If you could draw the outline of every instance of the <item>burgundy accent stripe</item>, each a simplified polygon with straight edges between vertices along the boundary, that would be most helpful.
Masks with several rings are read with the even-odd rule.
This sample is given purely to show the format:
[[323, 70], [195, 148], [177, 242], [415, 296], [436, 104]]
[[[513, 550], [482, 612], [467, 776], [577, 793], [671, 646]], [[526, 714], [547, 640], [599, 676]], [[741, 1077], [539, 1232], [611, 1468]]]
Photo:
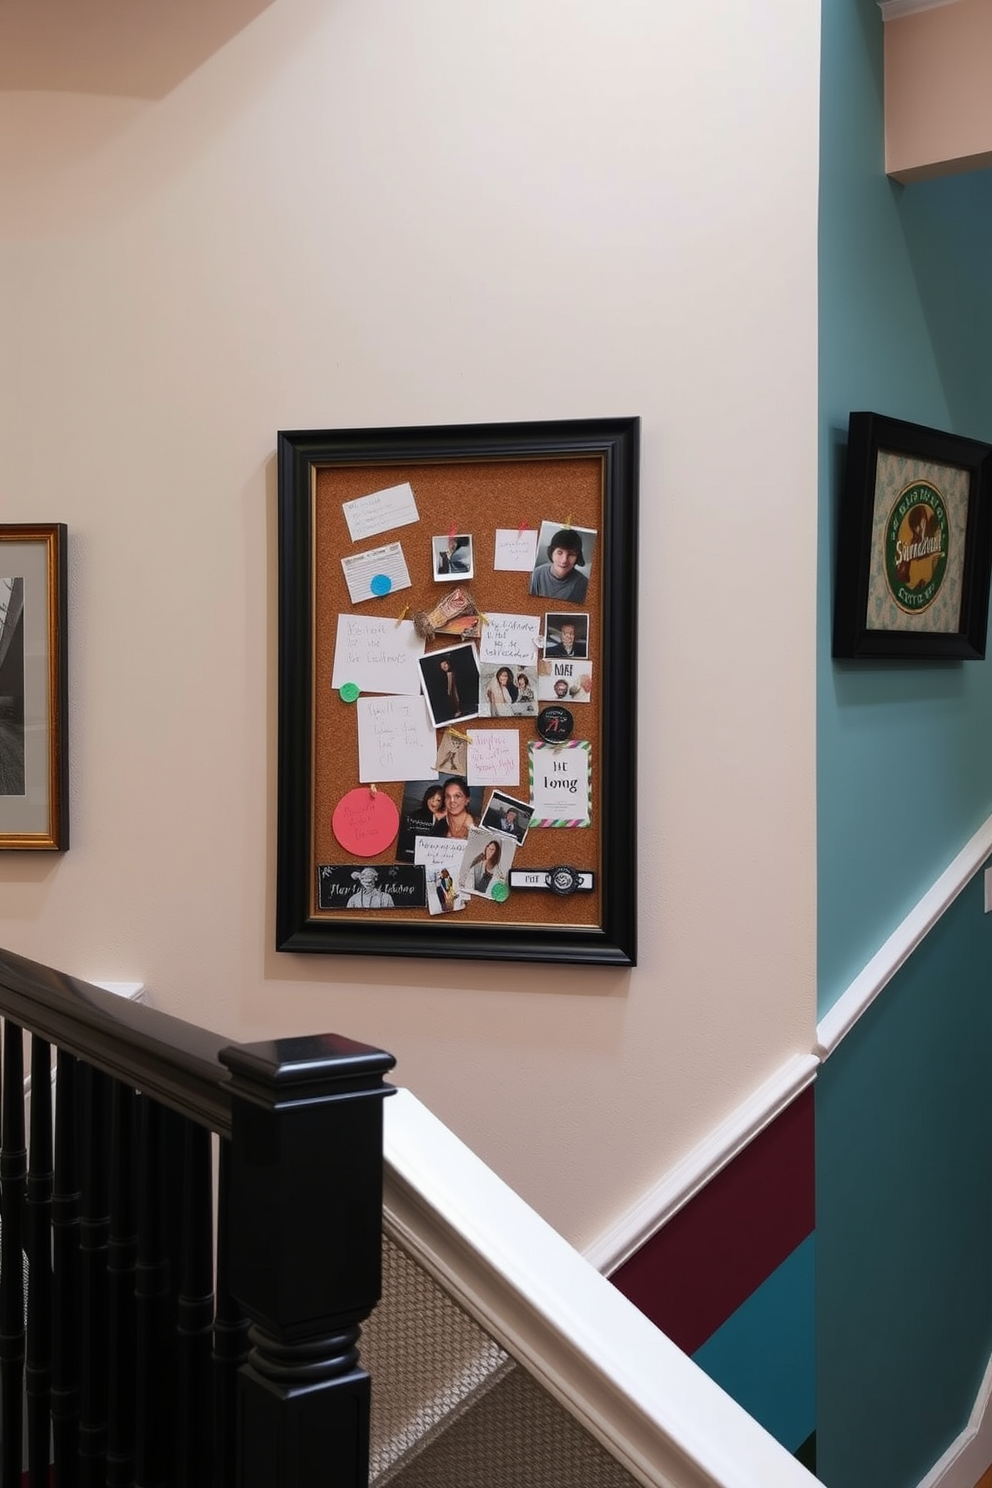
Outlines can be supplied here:
[[687, 1353], [692, 1355], [813, 1230], [815, 1222], [813, 1090], [810, 1086], [662, 1229], [611, 1276], [613, 1283]]

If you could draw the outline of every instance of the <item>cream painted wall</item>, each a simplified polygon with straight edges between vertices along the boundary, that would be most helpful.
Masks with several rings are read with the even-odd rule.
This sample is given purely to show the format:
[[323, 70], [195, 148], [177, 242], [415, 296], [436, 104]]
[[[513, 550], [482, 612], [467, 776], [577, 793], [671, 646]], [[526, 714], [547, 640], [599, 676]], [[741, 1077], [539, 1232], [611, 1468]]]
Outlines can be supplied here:
[[[393, 1050], [404, 1082], [574, 1241], [587, 1242], [782, 1062], [814, 1043], [814, 607], [816, 475], [815, 367], [818, 7], [765, 0], [760, 24], [734, 0], [695, 6], [644, 0], [508, 0], [486, 8], [448, 0], [280, 0], [160, 103], [7, 94], [1, 106], [0, 194], [0, 519], [67, 521], [71, 535], [72, 848], [64, 858], [10, 854], [0, 860], [0, 944], [82, 976], [143, 979], [154, 1005], [241, 1037], [333, 1029]], [[290, 956], [273, 951], [276, 696], [274, 443], [276, 429], [633, 414], [642, 415], [641, 964], [631, 973]]]

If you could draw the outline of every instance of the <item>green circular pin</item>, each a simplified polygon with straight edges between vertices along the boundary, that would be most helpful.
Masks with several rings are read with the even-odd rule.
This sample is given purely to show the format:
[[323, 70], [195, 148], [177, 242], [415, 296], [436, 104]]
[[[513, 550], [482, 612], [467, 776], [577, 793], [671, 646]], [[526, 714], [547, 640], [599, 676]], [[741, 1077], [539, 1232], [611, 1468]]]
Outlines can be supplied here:
[[491, 896], [494, 901], [503, 902], [509, 897], [510, 890], [507, 884], [500, 882], [496, 882], [492, 887]]
[[339, 688], [339, 695], [342, 701], [349, 703], [355, 702], [360, 697], [360, 687], [355, 682], [347, 682]]

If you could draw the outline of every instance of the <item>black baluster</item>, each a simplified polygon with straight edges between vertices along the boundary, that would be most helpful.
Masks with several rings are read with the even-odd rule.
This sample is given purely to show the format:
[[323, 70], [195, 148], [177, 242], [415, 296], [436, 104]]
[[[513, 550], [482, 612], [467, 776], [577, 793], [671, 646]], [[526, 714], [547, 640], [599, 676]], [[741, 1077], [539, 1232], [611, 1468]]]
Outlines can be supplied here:
[[31, 1043], [31, 1103], [29, 1157], [27, 1185], [29, 1284], [26, 1379], [28, 1432], [29, 1488], [47, 1488], [49, 1481], [51, 1385], [52, 1307], [52, 1204], [53, 1182], [51, 1044], [33, 1035]]
[[168, 1405], [174, 1388], [173, 1369], [172, 1301], [166, 1218], [163, 1201], [163, 1175], [167, 1171], [165, 1111], [153, 1100], [143, 1094], [139, 1098], [138, 1243], [136, 1274], [137, 1395], [136, 1412], [136, 1461], [135, 1482], [138, 1488], [159, 1488], [168, 1481], [170, 1454]]
[[53, 1304], [52, 1417], [56, 1488], [77, 1488], [78, 1481], [80, 1256], [79, 1247], [79, 1214], [81, 1197], [78, 1186], [77, 1127], [77, 1060], [60, 1049], [57, 1058], [55, 1157], [55, 1179], [52, 1212], [53, 1244]]
[[109, 1189], [108, 1166], [110, 1082], [107, 1076], [85, 1064], [81, 1066], [82, 1124], [80, 1242], [81, 1266], [81, 1334], [84, 1365], [81, 1371], [79, 1433], [80, 1482], [83, 1488], [103, 1488], [106, 1472], [107, 1418], [107, 1381], [109, 1353], [107, 1259], [109, 1232]]
[[110, 1228], [108, 1247], [109, 1326], [109, 1386], [107, 1456], [107, 1488], [129, 1488], [135, 1478], [135, 1418], [136, 1400], [135, 1375], [136, 1322], [135, 1277], [137, 1246], [135, 1135], [138, 1102], [134, 1090], [118, 1081], [113, 1082], [111, 1099]]
[[7, 1020], [3, 1031], [2, 1141], [0, 1145], [0, 1194], [2, 1198], [2, 1240], [0, 1244], [0, 1399], [2, 1403], [2, 1470], [4, 1484], [19, 1484], [22, 1469], [24, 1362], [24, 1265], [23, 1261], [26, 1160], [24, 1133], [23, 1033], [20, 1027]]
[[249, 1320], [230, 1292], [229, 1221], [230, 1187], [230, 1142], [224, 1139], [220, 1143], [218, 1179], [216, 1301], [214, 1328], [215, 1471], [214, 1478], [215, 1488], [236, 1488], [236, 1403], [238, 1371], [249, 1355]]
[[208, 1488], [212, 1481], [213, 1429], [211, 1347], [213, 1315], [213, 1263], [211, 1153], [210, 1132], [187, 1120], [184, 1124], [182, 1239], [179, 1260], [179, 1287], [177, 1321], [178, 1436], [176, 1478], [186, 1488]]
[[367, 1488], [369, 1449], [369, 1379], [358, 1365], [357, 1342], [361, 1325], [379, 1298], [381, 1267], [382, 1121], [383, 1074], [395, 1063], [390, 1054], [344, 1039], [327, 1036], [227, 1048], [219, 1056], [232, 1072], [231, 1288], [251, 1319], [252, 1353], [240, 1373], [238, 1414], [239, 1488], [306, 1488], [333, 1483], [336, 1488]]

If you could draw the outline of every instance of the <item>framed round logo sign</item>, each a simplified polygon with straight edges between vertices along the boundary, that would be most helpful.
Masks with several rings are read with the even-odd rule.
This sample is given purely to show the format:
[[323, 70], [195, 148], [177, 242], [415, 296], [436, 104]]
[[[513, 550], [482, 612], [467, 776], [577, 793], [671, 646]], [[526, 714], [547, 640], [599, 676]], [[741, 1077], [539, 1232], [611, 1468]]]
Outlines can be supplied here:
[[839, 525], [833, 655], [838, 658], [981, 658], [985, 655], [992, 539], [989, 504], [992, 446], [869, 413], [850, 414], [848, 456]]

